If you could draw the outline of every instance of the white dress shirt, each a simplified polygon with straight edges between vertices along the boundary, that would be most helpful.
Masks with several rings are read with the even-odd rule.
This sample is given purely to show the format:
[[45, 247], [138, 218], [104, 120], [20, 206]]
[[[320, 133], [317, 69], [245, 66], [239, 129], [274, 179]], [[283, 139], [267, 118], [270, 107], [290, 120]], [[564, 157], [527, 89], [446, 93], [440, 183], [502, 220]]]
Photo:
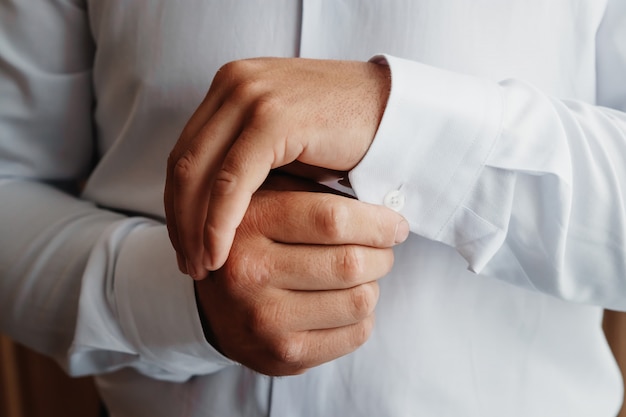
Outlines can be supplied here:
[[[18, 341], [57, 359], [72, 375], [94, 374], [113, 417], [240, 416], [615, 417], [622, 400], [622, 382], [601, 328], [602, 308], [626, 309], [626, 0], [189, 0], [184, 2], [127, 0], [1, 0], [0, 5], [0, 329]], [[217, 69], [230, 60], [256, 56], [295, 56], [376, 61], [391, 68], [392, 86], [388, 105], [371, 150], [349, 176], [359, 199], [390, 206], [408, 218], [413, 234], [395, 250], [395, 269], [382, 280], [376, 327], [369, 341], [357, 351], [296, 377], [272, 378], [259, 375], [221, 356], [203, 338], [191, 279], [178, 272], [163, 220], [162, 197], [166, 158], [188, 118], [204, 96]], [[87, 182], [79, 197], [61, 190], [84, 178]]]

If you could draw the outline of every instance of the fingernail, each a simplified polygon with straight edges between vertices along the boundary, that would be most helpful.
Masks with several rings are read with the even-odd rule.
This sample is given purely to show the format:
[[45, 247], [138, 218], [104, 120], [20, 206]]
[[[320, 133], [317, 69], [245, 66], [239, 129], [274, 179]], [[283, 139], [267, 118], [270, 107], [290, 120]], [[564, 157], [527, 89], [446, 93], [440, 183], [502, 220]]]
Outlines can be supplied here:
[[212, 263], [210, 255], [207, 251], [203, 255], [203, 264], [206, 270], [210, 271], [212, 270]]
[[408, 222], [404, 219], [402, 221], [397, 224], [395, 234], [395, 243], [398, 244], [403, 242], [408, 238], [409, 234], [410, 231]]

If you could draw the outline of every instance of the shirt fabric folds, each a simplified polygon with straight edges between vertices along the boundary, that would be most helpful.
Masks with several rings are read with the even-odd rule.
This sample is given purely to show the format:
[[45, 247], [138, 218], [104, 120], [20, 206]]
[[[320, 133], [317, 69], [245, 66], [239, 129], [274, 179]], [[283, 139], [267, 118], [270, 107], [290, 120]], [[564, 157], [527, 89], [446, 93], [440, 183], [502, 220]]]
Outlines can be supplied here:
[[[0, 2], [0, 329], [16, 340], [57, 359], [72, 375], [94, 374], [113, 417], [206, 416], [426, 416], [615, 417], [622, 401], [622, 381], [601, 328], [602, 308], [626, 310], [626, 2], [620, 0], [510, 0], [506, 1], [354, 0], [143, 1], [139, 0], [4, 0]], [[188, 118], [203, 98], [217, 69], [230, 60], [258, 56], [292, 56], [369, 61], [390, 66], [392, 86], [388, 104], [371, 149], [349, 176], [356, 196], [366, 202], [391, 205], [407, 218], [413, 234], [395, 250], [395, 268], [382, 281], [375, 329], [369, 341], [355, 352], [295, 377], [271, 378], [257, 374], [223, 357], [205, 341], [197, 312], [192, 281], [180, 273], [165, 229], [162, 196], [167, 156]], [[69, 192], [70, 185], [85, 182], [80, 194]]]

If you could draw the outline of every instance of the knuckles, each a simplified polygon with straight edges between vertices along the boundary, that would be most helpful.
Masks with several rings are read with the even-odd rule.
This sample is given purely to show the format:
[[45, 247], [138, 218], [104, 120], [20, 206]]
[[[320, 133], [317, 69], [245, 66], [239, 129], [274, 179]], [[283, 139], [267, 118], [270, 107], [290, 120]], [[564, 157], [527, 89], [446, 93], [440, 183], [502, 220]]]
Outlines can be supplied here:
[[197, 164], [193, 157], [192, 153], [188, 151], [181, 156], [175, 158], [174, 154], [170, 154], [168, 161], [168, 165], [172, 166], [173, 179], [174, 183], [179, 185], [187, 183], [195, 178], [197, 169]]
[[278, 95], [273, 93], [277, 90], [272, 77], [265, 75], [265, 65], [262, 60], [248, 59], [230, 62], [221, 67], [214, 79], [214, 83], [224, 90], [226, 99], [231, 101], [240, 107], [248, 107], [249, 117], [254, 118], [263, 117], [273, 112], [276, 108]]
[[261, 61], [256, 59], [244, 59], [242, 60], [237, 60], [226, 63], [219, 68], [214, 78], [216, 82], [221, 83], [237, 82], [239, 80], [248, 78], [252, 74], [258, 73], [260, 69]]
[[360, 285], [351, 289], [350, 299], [351, 305], [351, 313], [353, 318], [356, 322], [360, 322], [373, 313], [377, 304], [379, 295], [379, 291], [377, 283], [374, 282]]
[[280, 302], [266, 302], [259, 310], [254, 311], [250, 318], [249, 327], [255, 338], [263, 342], [265, 353], [265, 365], [270, 366], [266, 373], [277, 376], [296, 375], [304, 372], [309, 368], [305, 365], [307, 360], [306, 353], [306, 332], [292, 332], [284, 330], [289, 326], [289, 312], [284, 311]]
[[[366, 259], [369, 253], [365, 248], [354, 245], [338, 245], [331, 260], [335, 265], [337, 276], [345, 281], [346, 296], [342, 312], [355, 323], [349, 331], [349, 336], [333, 341], [326, 339], [313, 339], [308, 331], [293, 331], [292, 321], [297, 311], [286, 302], [284, 294], [272, 286], [273, 275], [278, 266], [269, 259], [265, 240], [261, 236], [259, 224], [266, 216], [268, 207], [275, 207], [272, 193], [261, 192], [254, 197], [244, 221], [238, 231], [229, 258], [220, 271], [216, 283], [222, 288], [214, 296], [225, 301], [226, 311], [237, 311], [231, 316], [218, 319], [226, 324], [220, 325], [217, 339], [223, 341], [224, 352], [233, 359], [263, 374], [277, 376], [297, 375], [305, 372], [311, 367], [332, 358], [326, 353], [320, 355], [322, 345], [332, 344], [340, 355], [356, 349], [369, 339], [373, 326], [372, 317], [379, 295], [377, 282], [361, 283], [366, 272]], [[331, 202], [315, 208], [315, 220], [320, 226], [321, 233], [336, 240], [345, 234], [340, 225], [348, 220], [349, 213], [348, 206]], [[235, 310], [231, 303], [237, 304]]]
[[[243, 336], [236, 339], [247, 342], [243, 345], [256, 346], [254, 353], [240, 351], [242, 345], [233, 346], [229, 345], [229, 352], [234, 352], [233, 359], [238, 360], [247, 366], [266, 375], [279, 376], [297, 375], [305, 372], [312, 366], [317, 364], [315, 344], [308, 339], [309, 332], [289, 330], [294, 312], [287, 309], [283, 298], [271, 292], [268, 283], [271, 278], [266, 266], [256, 267], [258, 258], [254, 256], [238, 256], [238, 262], [228, 262], [224, 268], [228, 268], [226, 276], [220, 277], [234, 301], [243, 300], [237, 296], [232, 296], [233, 291], [241, 295], [245, 291], [245, 306], [242, 310], [240, 329], [244, 329]], [[347, 290], [346, 313], [351, 315], [355, 323], [352, 327], [349, 339], [342, 341], [343, 345], [342, 352], [353, 351], [367, 341], [373, 329], [373, 314], [379, 295], [378, 283], [374, 282], [353, 286]]]
[[217, 197], [226, 196], [231, 195], [236, 192], [239, 186], [240, 181], [238, 176], [229, 170], [226, 166], [222, 166], [216, 174], [213, 185], [211, 189], [211, 195]]
[[355, 331], [354, 338], [354, 344], [351, 348], [354, 350], [363, 345], [370, 337], [373, 331], [375, 322], [373, 313], [364, 320], [360, 322]]
[[224, 272], [224, 284], [228, 292], [234, 295], [241, 293], [248, 297], [250, 292], [255, 292], [259, 294], [271, 285], [271, 269], [263, 252], [262, 248], [254, 248], [249, 246], [241, 250], [235, 247], [228, 260], [222, 269]]
[[338, 275], [348, 287], [360, 284], [365, 271], [365, 260], [362, 248], [350, 245], [342, 246], [337, 249], [339, 253], [337, 261], [337, 265]]
[[284, 368], [288, 368], [296, 371], [304, 368], [304, 356], [305, 350], [304, 335], [301, 333], [289, 333], [289, 334], [273, 339], [269, 345], [269, 352], [274, 361], [279, 364]]
[[265, 124], [284, 113], [284, 109], [286, 108], [285, 104], [279, 95], [272, 92], [262, 94], [257, 92], [256, 100], [250, 105], [249, 111], [248, 109], [250, 124], [257, 129], [263, 129]]
[[335, 199], [326, 198], [322, 198], [314, 206], [313, 220], [320, 233], [330, 242], [340, 242], [344, 240], [346, 232], [345, 225], [349, 223], [350, 212], [347, 206]]
[[231, 88], [229, 95], [230, 99], [237, 103], [247, 103], [252, 98], [263, 96], [268, 89], [267, 86], [267, 82], [261, 79], [252, 76], [250, 77], [237, 80]]

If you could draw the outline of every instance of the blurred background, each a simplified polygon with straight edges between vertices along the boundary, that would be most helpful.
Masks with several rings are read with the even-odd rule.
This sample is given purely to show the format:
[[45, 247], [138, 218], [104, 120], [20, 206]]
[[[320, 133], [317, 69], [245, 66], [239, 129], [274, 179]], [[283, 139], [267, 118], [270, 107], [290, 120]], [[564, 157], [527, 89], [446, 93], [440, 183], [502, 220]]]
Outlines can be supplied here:
[[[0, 335], [0, 417], [98, 417], [100, 413], [100, 402], [91, 378], [68, 378], [56, 363], [51, 360], [14, 343], [5, 336]], [[605, 332], [622, 370], [622, 374], [626, 376], [626, 313], [606, 311], [604, 325]], [[626, 417], [626, 406], [618, 416]]]

